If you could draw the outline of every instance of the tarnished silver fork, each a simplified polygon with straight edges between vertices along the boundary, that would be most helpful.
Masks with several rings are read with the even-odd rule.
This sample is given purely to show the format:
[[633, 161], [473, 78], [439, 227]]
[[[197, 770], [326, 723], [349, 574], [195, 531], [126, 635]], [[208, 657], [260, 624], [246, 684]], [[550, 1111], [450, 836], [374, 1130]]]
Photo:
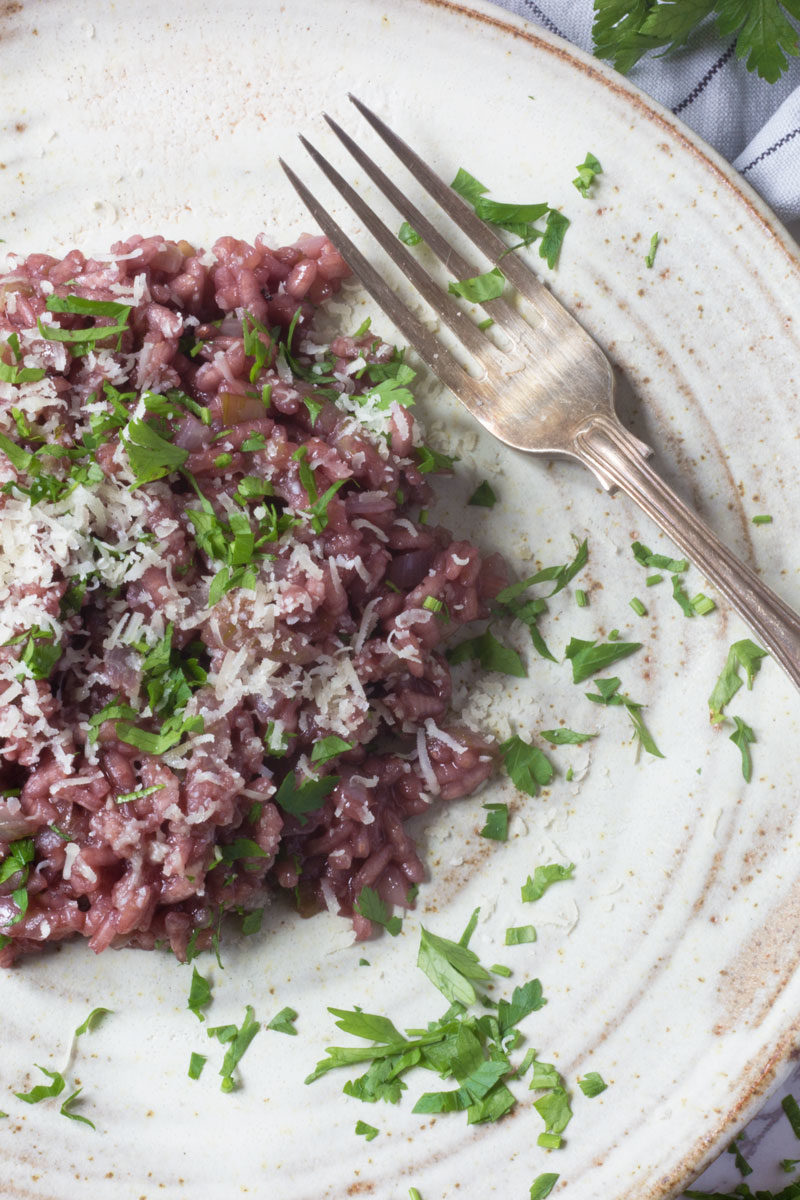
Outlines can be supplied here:
[[[530, 322], [503, 296], [482, 305], [509, 341], [508, 349], [499, 349], [451, 296], [447, 294], [337, 170], [302, 136], [300, 140], [319, 167], [415, 288], [451, 330], [481, 369], [477, 377], [470, 374], [395, 292], [287, 164], [281, 166], [317, 222], [368, 291], [431, 370], [485, 428], [504, 443], [521, 450], [577, 460], [589, 468], [607, 490], [618, 486], [647, 513], [729, 601], [800, 688], [800, 617], [720, 541], [713, 531], [676, 495], [646, 460], [651, 451], [621, 424], [614, 409], [614, 374], [602, 350], [514, 252], [402, 139], [357, 98], [349, 99], [412, 175], [491, 262], [500, 265], [503, 275], [534, 310], [535, 323]], [[325, 119], [360, 167], [458, 280], [472, 278], [483, 271], [460, 254], [407, 196], [331, 117]]]

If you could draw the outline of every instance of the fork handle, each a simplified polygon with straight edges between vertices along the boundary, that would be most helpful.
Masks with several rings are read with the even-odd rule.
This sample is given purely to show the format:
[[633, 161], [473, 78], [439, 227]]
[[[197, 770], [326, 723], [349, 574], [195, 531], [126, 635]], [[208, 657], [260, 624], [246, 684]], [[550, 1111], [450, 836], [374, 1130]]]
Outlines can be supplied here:
[[617, 486], [639, 505], [693, 562], [728, 600], [787, 673], [795, 685], [800, 689], [800, 617], [746, 565], [724, 545], [712, 530], [670, 488], [642, 455], [642, 445], [612, 415], [597, 414], [574, 434], [574, 450], [579, 459], [592, 470], [605, 487]]

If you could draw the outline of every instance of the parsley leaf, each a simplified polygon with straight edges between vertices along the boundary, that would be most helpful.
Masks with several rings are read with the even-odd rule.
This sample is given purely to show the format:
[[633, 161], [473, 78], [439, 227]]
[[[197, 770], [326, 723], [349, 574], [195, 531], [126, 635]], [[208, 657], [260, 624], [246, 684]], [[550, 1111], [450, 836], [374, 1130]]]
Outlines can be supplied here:
[[369, 1142], [379, 1135], [379, 1130], [375, 1127], [366, 1123], [359, 1119], [355, 1126], [355, 1131], [356, 1135], [363, 1136]]
[[565, 657], [572, 661], [573, 683], [582, 682], [598, 671], [633, 653], [641, 647], [641, 643], [629, 643], [619, 641], [599, 644], [594, 640], [588, 641], [572, 637], [565, 651]]
[[338, 736], [333, 734], [327, 736], [314, 744], [310, 760], [312, 764], [327, 762], [331, 759], [354, 748], [355, 743], [346, 741]]
[[402, 919], [396, 916], [390, 916], [387, 906], [380, 896], [370, 886], [364, 886], [355, 901], [354, 906], [355, 911], [370, 920], [384, 927], [394, 937], [400, 933], [402, 928]]
[[414, 246], [421, 243], [423, 239], [412, 227], [408, 221], [403, 221], [400, 227], [397, 235], [400, 241], [409, 246]]
[[572, 181], [574, 185], [584, 198], [589, 198], [591, 185], [597, 175], [602, 173], [602, 167], [598, 159], [592, 153], [587, 152], [584, 162], [576, 167], [578, 174], [576, 178]]
[[480, 304], [497, 298], [502, 295], [505, 284], [505, 278], [499, 268], [496, 267], [485, 273], [460, 281], [451, 281], [448, 285], [448, 293], [462, 297], [470, 302]]
[[540, 736], [552, 744], [557, 745], [574, 744], [579, 745], [586, 741], [599, 736], [595, 733], [583, 733], [574, 731], [564, 727], [552, 730], [545, 730], [540, 732]]
[[587, 698], [595, 703], [611, 706], [625, 706], [634, 728], [635, 734], [642, 748], [647, 752], [656, 757], [664, 757], [658, 748], [641, 715], [642, 704], [634, 701], [618, 691], [621, 681], [618, 677], [611, 677], [607, 679], [595, 679], [595, 685], [598, 689], [597, 693], [586, 693]]
[[477, 955], [467, 947], [434, 934], [422, 927], [417, 964], [449, 1002], [468, 1006], [476, 1002], [476, 993], [472, 981], [489, 979], [489, 973], [480, 965]]
[[298, 785], [295, 772], [290, 770], [284, 778], [273, 799], [283, 810], [297, 817], [302, 826], [306, 823], [306, 813], [318, 810], [322, 805], [326, 796], [335, 788], [340, 778], [332, 775], [317, 779], [311, 778]]
[[17, 1098], [28, 1104], [36, 1104], [47, 1098], [55, 1097], [61, 1094], [66, 1086], [66, 1082], [63, 1075], [59, 1072], [50, 1070], [45, 1067], [35, 1064], [38, 1070], [47, 1076], [52, 1082], [48, 1085], [42, 1084], [34, 1086], [29, 1092], [24, 1093], [18, 1092], [13, 1093]]
[[195, 1014], [201, 1022], [205, 1020], [205, 1015], [201, 1010], [211, 1003], [212, 996], [210, 984], [207, 979], [200, 974], [194, 966], [187, 1008]]
[[749, 782], [752, 776], [752, 761], [749, 746], [757, 740], [751, 727], [738, 716], [733, 716], [736, 727], [735, 732], [730, 735], [730, 740], [739, 748], [742, 759], [742, 773], [745, 780]]
[[658, 247], [660, 243], [660, 236], [658, 232], [655, 232], [651, 238], [648, 252], [645, 258], [645, 265], [651, 270], [654, 266], [655, 258]]
[[541, 1173], [533, 1182], [530, 1189], [530, 1200], [546, 1200], [559, 1178], [559, 1175], [555, 1173]]
[[767, 656], [767, 652], [759, 647], [751, 640], [746, 638], [732, 644], [729, 650], [726, 662], [708, 701], [712, 723], [717, 724], [723, 719], [723, 710], [741, 687], [743, 682], [739, 672], [739, 666], [744, 668], [748, 689], [752, 688], [754, 678], [761, 665], [760, 660]]
[[160, 435], [152, 425], [144, 420], [130, 421], [120, 435], [120, 439], [125, 448], [131, 469], [135, 477], [134, 486], [138, 488], [145, 484], [167, 476], [185, 463], [189, 455], [188, 450], [177, 446]]
[[231, 1025], [211, 1028], [207, 1029], [208, 1037], [215, 1037], [222, 1043], [228, 1046], [219, 1073], [222, 1077], [221, 1090], [228, 1093], [236, 1089], [233, 1073], [253, 1039], [260, 1030], [260, 1024], [255, 1020], [253, 1007], [246, 1004], [245, 1015], [241, 1027]]
[[504, 842], [508, 839], [508, 806], [504, 803], [493, 803], [489, 802], [482, 806], [487, 815], [485, 823], [479, 835], [492, 840]]
[[505, 945], [509, 946], [532, 943], [536, 941], [537, 937], [535, 927], [531, 925], [510, 927], [505, 930]]
[[602, 1078], [597, 1072], [589, 1072], [577, 1081], [582, 1093], [591, 1099], [602, 1093], [608, 1086]]
[[530, 796], [535, 796], [540, 786], [545, 786], [551, 781], [554, 772], [552, 765], [544, 753], [538, 748], [527, 743], [516, 734], [498, 746], [507, 773], [519, 790]]
[[195, 1080], [200, 1078], [203, 1069], [208, 1057], [196, 1052], [192, 1052], [187, 1074], [190, 1079]]
[[499, 642], [488, 628], [481, 635], [462, 641], [446, 653], [448, 660], [453, 665], [476, 658], [485, 670], [493, 670], [516, 677], [527, 677], [527, 672], [525, 666], [517, 652]]
[[521, 897], [524, 902], [534, 902], [540, 899], [549, 888], [556, 882], [572, 879], [575, 867], [574, 863], [566, 864], [552, 863], [536, 867], [532, 876], [528, 876], [527, 882], [521, 886]]
[[113, 1010], [103, 1007], [95, 1007], [88, 1015], [86, 1019], [74, 1030], [74, 1036], [77, 1038], [95, 1029], [100, 1023], [106, 1015], [111, 1015]]
[[498, 500], [489, 482], [484, 479], [478, 486], [468, 500], [467, 505], [492, 508]]
[[297, 1030], [294, 1025], [294, 1021], [298, 1018], [298, 1013], [292, 1008], [287, 1006], [280, 1010], [272, 1020], [266, 1025], [266, 1029], [297, 1037]]

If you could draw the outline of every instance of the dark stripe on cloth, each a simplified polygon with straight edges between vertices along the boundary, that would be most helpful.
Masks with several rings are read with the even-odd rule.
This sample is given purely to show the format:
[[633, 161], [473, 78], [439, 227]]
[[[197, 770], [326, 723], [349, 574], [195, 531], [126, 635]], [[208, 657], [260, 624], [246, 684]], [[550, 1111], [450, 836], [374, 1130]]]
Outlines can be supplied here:
[[678, 115], [699, 97], [719, 70], [727, 63], [734, 53], [736, 43], [732, 42], [720, 58], [710, 67], [706, 73], [684, 99], [672, 109], [673, 115]]
[[797, 136], [800, 132], [799, 126], [783, 136], [771, 146], [742, 168], [740, 173], [743, 175]]
[[524, 0], [526, 8], [529, 9], [533, 19], [545, 27], [550, 32], [565, 39], [565, 35], [538, 5], [531, 0]]

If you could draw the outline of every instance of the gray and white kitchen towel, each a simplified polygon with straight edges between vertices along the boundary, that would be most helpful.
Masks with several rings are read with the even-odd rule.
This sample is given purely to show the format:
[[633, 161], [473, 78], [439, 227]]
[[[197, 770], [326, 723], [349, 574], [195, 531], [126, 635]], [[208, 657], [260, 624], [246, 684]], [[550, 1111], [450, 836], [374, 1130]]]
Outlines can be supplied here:
[[[789, 68], [777, 83], [769, 84], [750, 72], [736, 56], [734, 42], [720, 40], [712, 20], [707, 20], [695, 33], [686, 47], [666, 55], [650, 52], [630, 72], [629, 79], [680, 118], [727, 158], [784, 221], [800, 220], [800, 58], [789, 58]], [[499, 5], [592, 52], [593, 0], [494, 0]]]

